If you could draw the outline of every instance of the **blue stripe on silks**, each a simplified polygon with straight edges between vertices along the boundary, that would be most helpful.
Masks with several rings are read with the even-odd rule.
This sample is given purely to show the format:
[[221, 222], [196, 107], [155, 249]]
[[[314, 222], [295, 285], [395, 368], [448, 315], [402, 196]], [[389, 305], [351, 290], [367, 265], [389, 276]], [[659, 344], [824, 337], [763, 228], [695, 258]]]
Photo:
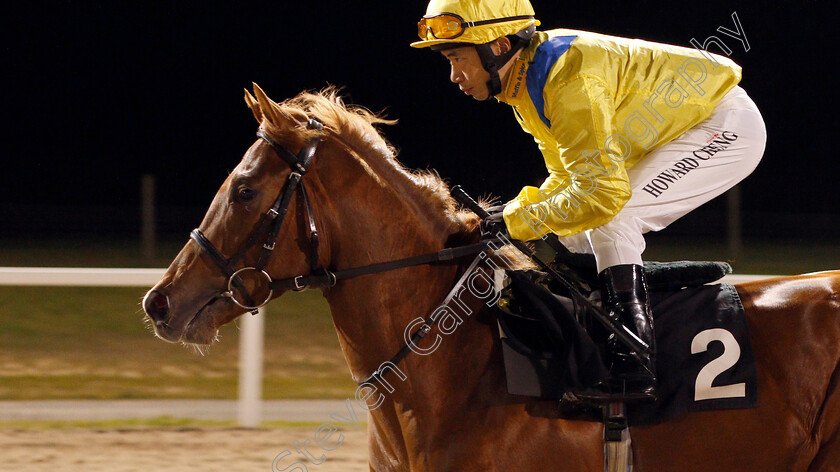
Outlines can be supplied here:
[[544, 101], [543, 92], [548, 76], [549, 72], [558, 59], [568, 50], [572, 42], [577, 36], [557, 36], [546, 41], [538, 46], [528, 70], [526, 74], [526, 86], [532, 101], [542, 121], [550, 128], [551, 124], [544, 112]]

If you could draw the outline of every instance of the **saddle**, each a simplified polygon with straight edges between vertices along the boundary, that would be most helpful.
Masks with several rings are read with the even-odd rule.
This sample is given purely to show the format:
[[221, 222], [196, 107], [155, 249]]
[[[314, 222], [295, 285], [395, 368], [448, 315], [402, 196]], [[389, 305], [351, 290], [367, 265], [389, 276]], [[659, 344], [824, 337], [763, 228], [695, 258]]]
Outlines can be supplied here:
[[[628, 405], [627, 417], [630, 425], [654, 424], [689, 411], [754, 407], [757, 401], [755, 370], [744, 311], [734, 287], [728, 284], [706, 285], [732, 272], [726, 262], [674, 262], [646, 262], [644, 266], [654, 318], [657, 347], [658, 384], [659, 398], [655, 404]], [[608, 366], [603, 362], [608, 334], [564, 288], [546, 273], [534, 270], [506, 271], [509, 281], [499, 300], [497, 317], [509, 394], [559, 401], [563, 404], [576, 403], [575, 392], [582, 392], [608, 377]], [[593, 304], [600, 304], [594, 256], [561, 251], [550, 265], [574, 285]], [[735, 361], [720, 369], [723, 358]], [[573, 405], [576, 420], [582, 405]], [[592, 420], [601, 421], [599, 414], [593, 414]], [[720, 390], [721, 385], [735, 388]]]
[[[713, 282], [732, 272], [731, 266], [727, 262], [709, 261], [687, 261], [659, 262], [645, 261], [644, 270], [650, 291], [664, 291], [697, 286]], [[586, 254], [572, 253], [560, 245], [552, 245], [557, 254], [552, 262], [552, 267], [578, 283], [580, 289], [590, 293], [597, 284], [597, 267], [594, 255]]]

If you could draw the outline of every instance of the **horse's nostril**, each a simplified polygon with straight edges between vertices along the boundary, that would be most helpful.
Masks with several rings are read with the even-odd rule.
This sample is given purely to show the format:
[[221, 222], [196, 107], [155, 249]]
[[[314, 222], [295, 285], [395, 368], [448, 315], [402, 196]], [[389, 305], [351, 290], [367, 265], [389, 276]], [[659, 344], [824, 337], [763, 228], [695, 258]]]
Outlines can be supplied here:
[[143, 307], [148, 316], [157, 323], [162, 323], [167, 316], [170, 308], [168, 296], [158, 291], [152, 291], [144, 298]]

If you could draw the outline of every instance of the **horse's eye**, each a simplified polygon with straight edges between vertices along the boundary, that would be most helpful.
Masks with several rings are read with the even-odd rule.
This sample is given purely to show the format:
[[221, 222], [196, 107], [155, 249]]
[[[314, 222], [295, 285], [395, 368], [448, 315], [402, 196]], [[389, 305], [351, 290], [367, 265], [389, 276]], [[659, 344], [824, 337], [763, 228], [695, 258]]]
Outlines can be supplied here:
[[240, 187], [236, 193], [236, 197], [237, 201], [245, 203], [250, 201], [254, 199], [257, 193], [255, 190], [247, 187]]

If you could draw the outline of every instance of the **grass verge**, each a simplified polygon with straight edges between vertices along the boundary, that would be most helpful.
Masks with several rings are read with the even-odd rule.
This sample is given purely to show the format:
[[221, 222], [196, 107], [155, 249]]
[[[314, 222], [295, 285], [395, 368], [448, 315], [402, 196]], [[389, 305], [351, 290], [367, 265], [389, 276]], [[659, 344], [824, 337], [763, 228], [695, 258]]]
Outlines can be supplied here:
[[[222, 327], [219, 341], [201, 355], [189, 347], [166, 343], [156, 338], [145, 324], [138, 305], [143, 289], [123, 288], [28, 287], [0, 287], [0, 400], [48, 399], [206, 398], [229, 399], [237, 397], [239, 331], [236, 322]], [[264, 397], [268, 399], [301, 398], [345, 398], [353, 394], [355, 387], [342, 355], [327, 306], [320, 292], [289, 293], [268, 307], [265, 330]]]

